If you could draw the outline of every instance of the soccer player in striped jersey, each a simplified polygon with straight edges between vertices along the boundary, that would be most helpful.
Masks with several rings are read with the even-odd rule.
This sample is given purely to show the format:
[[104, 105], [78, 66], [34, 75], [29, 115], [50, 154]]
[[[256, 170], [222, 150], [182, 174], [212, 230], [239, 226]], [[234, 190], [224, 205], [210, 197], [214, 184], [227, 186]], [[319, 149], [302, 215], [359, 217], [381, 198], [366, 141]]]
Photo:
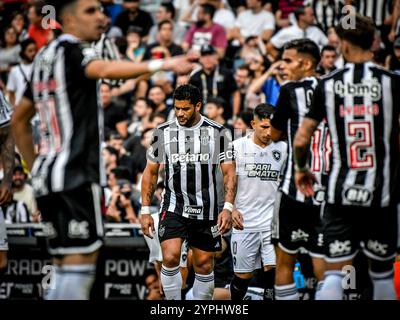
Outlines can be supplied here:
[[372, 54], [370, 50], [373, 41], [375, 29], [372, 19], [358, 15], [354, 16], [356, 24], [354, 28], [345, 28], [345, 24], [340, 24], [335, 28], [340, 39], [342, 52], [347, 63], [344, 67], [322, 78], [315, 91], [312, 106], [297, 133], [294, 144], [295, 150], [295, 160], [297, 164], [296, 183], [299, 189], [307, 196], [312, 196], [314, 192], [312, 188], [315, 178], [307, 166], [307, 150], [313, 133], [322, 119], [326, 118], [332, 139], [332, 166], [327, 183], [326, 202], [323, 209], [326, 270], [324, 283], [319, 298], [340, 300], [343, 296], [342, 279], [347, 274], [343, 270], [344, 266], [351, 265], [357, 251], [361, 248], [370, 260], [370, 274], [373, 285], [373, 299], [396, 299], [393, 281], [393, 266], [397, 244], [397, 213], [400, 152], [399, 148], [400, 76], [390, 72], [372, 63]]
[[230, 286], [231, 300], [242, 300], [245, 296], [254, 270], [258, 269], [261, 263], [264, 270], [264, 298], [271, 301], [274, 296], [273, 291], [275, 280], [275, 268], [276, 260], [274, 247], [271, 241], [271, 225], [276, 195], [278, 189], [280, 173], [287, 156], [287, 144], [282, 141], [272, 143], [270, 132], [270, 119], [275, 107], [265, 104], [260, 104], [254, 110], [254, 117], [251, 123], [254, 131], [246, 136], [234, 141], [238, 187], [235, 206], [232, 216], [234, 228], [232, 232], [231, 243], [234, 270], [235, 274]]
[[[193, 290], [194, 300], [211, 300], [214, 287], [213, 263], [215, 252], [221, 250], [221, 235], [231, 229], [231, 214], [236, 193], [236, 183], [235, 164], [230, 131], [222, 126], [201, 115], [202, 101], [201, 93], [197, 87], [189, 84], [178, 87], [174, 93], [174, 106], [176, 119], [161, 125], [155, 131], [152, 144], [148, 151], [148, 162], [142, 178], [142, 198], [141, 221], [143, 234], [151, 237], [150, 228], [154, 233], [154, 222], [148, 209], [156, 186], [161, 163], [164, 165], [165, 177], [165, 189], [162, 196], [158, 234], [161, 243], [163, 258], [161, 273], [161, 280], [166, 298], [176, 300], [181, 299], [182, 278], [179, 269], [180, 252], [183, 239], [187, 239], [193, 253], [193, 264], [195, 275]], [[225, 190], [225, 203], [222, 211], [218, 213], [218, 202], [216, 176], [219, 165], [222, 172]]]
[[[31, 82], [13, 115], [12, 124], [18, 147], [32, 174], [32, 182], [39, 209], [47, 229], [49, 251], [54, 257], [54, 264], [56, 288], [48, 291], [47, 299], [88, 299], [93, 281], [98, 252], [102, 244], [103, 229], [101, 217], [100, 184], [105, 186], [105, 169], [102, 162], [100, 149], [103, 136], [103, 115], [98, 96], [98, 80], [103, 78], [112, 79], [126, 79], [161, 69], [187, 73], [192, 69], [191, 56], [137, 63], [122, 61], [104, 61], [99, 57], [94, 49], [90, 47], [90, 42], [99, 40], [101, 36], [104, 16], [102, 12], [100, 2], [96, 0], [51, 1], [63, 25], [63, 34], [40, 51], [34, 62]], [[40, 150], [37, 156], [33, 147], [30, 121], [37, 111], [40, 118]]]
[[283, 134], [287, 132], [288, 140], [288, 157], [280, 186], [273, 223], [272, 236], [276, 246], [277, 262], [275, 288], [275, 299], [295, 300], [299, 298], [292, 274], [296, 260], [297, 254], [301, 248], [306, 249], [312, 258], [315, 274], [319, 282], [323, 280], [324, 264], [322, 257], [323, 243], [320, 216], [320, 205], [324, 197], [324, 190], [321, 183], [329, 164], [329, 138], [326, 127], [322, 123], [313, 138], [313, 144], [310, 150], [311, 154], [310, 165], [312, 169], [318, 176], [318, 182], [314, 187], [317, 191], [315, 197], [306, 197], [296, 190], [294, 178], [293, 143], [295, 134], [303, 118], [309, 109], [313, 92], [317, 84], [315, 76], [316, 68], [320, 60], [319, 48], [314, 42], [308, 39], [299, 39], [287, 43], [284, 48], [281, 67], [283, 74], [289, 81], [281, 87], [280, 94], [275, 113], [271, 121], [272, 129], [271, 134], [274, 141], [280, 140]]
[[[4, 205], [12, 201], [12, 197], [11, 189], [15, 158], [15, 143], [11, 131], [10, 122], [12, 110], [10, 105], [6, 100], [2, 91], [0, 89], [0, 161], [2, 162], [3, 174], [3, 178], [0, 185], [0, 205]], [[8, 247], [6, 230], [3, 210], [0, 208], [0, 276], [7, 264], [7, 255]]]

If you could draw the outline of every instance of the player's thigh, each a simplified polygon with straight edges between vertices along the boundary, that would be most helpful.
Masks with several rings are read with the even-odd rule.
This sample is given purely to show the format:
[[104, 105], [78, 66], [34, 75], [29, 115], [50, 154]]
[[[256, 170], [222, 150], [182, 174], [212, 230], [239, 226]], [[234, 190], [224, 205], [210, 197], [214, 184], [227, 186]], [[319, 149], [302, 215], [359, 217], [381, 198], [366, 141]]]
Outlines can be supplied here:
[[264, 267], [269, 266], [275, 266], [276, 264], [276, 257], [274, 245], [271, 242], [271, 231], [263, 231], [265, 232], [261, 232], [261, 257], [262, 263]]
[[393, 206], [395, 205], [377, 209], [369, 208], [362, 209], [365, 213], [365, 220], [366, 226], [363, 231], [362, 242], [361, 244], [364, 252], [369, 258], [380, 261], [388, 260], [392, 260], [395, 258], [398, 244], [398, 234], [399, 236], [398, 223], [397, 206]]
[[101, 190], [99, 186], [94, 184], [86, 184], [77, 188], [63, 192], [50, 194], [37, 199], [39, 210], [40, 210], [45, 228], [45, 233], [48, 238], [49, 250], [50, 254], [59, 255], [90, 255], [98, 250], [101, 246], [104, 232], [100, 204]]
[[258, 268], [261, 262], [261, 256], [260, 252], [261, 244], [260, 233], [241, 232], [237, 233], [233, 233], [231, 237], [231, 246], [233, 262], [234, 270], [235, 273], [249, 273], [253, 272], [257, 268]]
[[214, 253], [221, 250], [222, 246], [222, 239], [216, 221], [208, 221], [192, 220], [188, 219], [188, 241], [189, 247], [193, 249], [195, 248], [199, 249], [203, 251], [210, 252]]
[[355, 256], [359, 248], [360, 238], [356, 221], [353, 216], [354, 214], [354, 209], [347, 206], [342, 206], [326, 203], [324, 206], [322, 223], [323, 225], [324, 249], [325, 259], [328, 265], [334, 265], [339, 266], [347, 261], [351, 261]]

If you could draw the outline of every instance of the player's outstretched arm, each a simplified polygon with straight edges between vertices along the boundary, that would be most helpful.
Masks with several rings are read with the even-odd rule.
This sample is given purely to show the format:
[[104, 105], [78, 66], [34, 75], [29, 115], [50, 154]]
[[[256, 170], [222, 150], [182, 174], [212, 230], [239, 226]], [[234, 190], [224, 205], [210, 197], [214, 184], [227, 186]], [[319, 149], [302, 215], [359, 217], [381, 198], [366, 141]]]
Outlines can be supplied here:
[[94, 60], [88, 64], [85, 70], [87, 77], [91, 79], [128, 79], [148, 73], [151, 73], [159, 71], [173, 71], [177, 73], [187, 73], [191, 72], [194, 66], [193, 66], [192, 62], [197, 60], [198, 56], [194, 54], [187, 54], [168, 59], [151, 60], [147, 62], [116, 61]]
[[296, 175], [295, 178], [297, 188], [306, 196], [309, 197], [314, 195], [313, 186], [316, 181], [315, 176], [311, 173], [307, 164], [308, 157], [308, 153], [312, 136], [314, 132], [318, 125], [318, 123], [316, 120], [306, 117], [297, 131], [295, 137], [293, 145], [294, 147], [294, 155]]
[[140, 220], [143, 233], [148, 237], [153, 238], [152, 234], [150, 233], [149, 229], [150, 227], [153, 234], [155, 233], [154, 221], [150, 213], [149, 207], [151, 204], [152, 199], [157, 185], [158, 175], [160, 164], [152, 162], [148, 160], [146, 167], [143, 173], [141, 187], [142, 208], [140, 214]]
[[17, 147], [27, 165], [29, 170], [31, 170], [36, 157], [32, 136], [32, 130], [30, 121], [35, 114], [35, 110], [33, 102], [27, 98], [23, 97], [21, 101], [14, 111], [11, 122], [11, 126]]

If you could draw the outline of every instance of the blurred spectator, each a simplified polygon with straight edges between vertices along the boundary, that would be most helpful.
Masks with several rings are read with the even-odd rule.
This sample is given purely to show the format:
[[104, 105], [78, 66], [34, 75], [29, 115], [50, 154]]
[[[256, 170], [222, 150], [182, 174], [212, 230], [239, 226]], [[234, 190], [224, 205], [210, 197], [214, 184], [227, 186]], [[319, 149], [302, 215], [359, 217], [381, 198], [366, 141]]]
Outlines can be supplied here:
[[166, 103], [166, 94], [161, 86], [156, 85], [152, 87], [151, 87], [148, 94], [148, 98], [154, 103], [155, 107], [155, 112], [163, 114], [167, 119], [172, 109], [172, 105]]
[[33, 189], [31, 185], [27, 183], [27, 175], [21, 165], [16, 165], [14, 169], [13, 180], [12, 182], [13, 198], [16, 201], [20, 201], [25, 204], [28, 210], [30, 217], [27, 221], [39, 222], [40, 217], [36, 202], [34, 195]]
[[144, 274], [143, 276], [144, 280], [144, 283], [146, 287], [146, 295], [145, 300], [162, 300], [164, 299], [160, 292], [160, 283], [158, 275], [155, 269], [147, 269]]
[[238, 67], [235, 72], [234, 76], [236, 83], [238, 89], [240, 94], [240, 106], [239, 110], [234, 114], [239, 114], [242, 110], [246, 108], [245, 102], [245, 98], [249, 88], [252, 78], [250, 70], [249, 65], [245, 64]]
[[131, 122], [128, 128], [128, 132], [131, 137], [141, 136], [143, 130], [147, 128], [149, 124], [151, 114], [152, 114], [155, 108], [154, 103], [146, 98], [138, 98], [133, 105], [133, 114]]
[[116, 104], [112, 101], [111, 92], [111, 86], [107, 83], [102, 83], [100, 86], [100, 98], [104, 112], [104, 125], [106, 131], [117, 131], [125, 139], [128, 135], [127, 126], [128, 128], [128, 118], [124, 108]]
[[173, 32], [174, 24], [169, 20], [164, 20], [158, 23], [158, 40], [152, 43], [146, 47], [143, 60], [158, 59], [169, 58], [175, 56], [183, 54], [183, 50], [181, 46], [176, 44], [174, 41]]
[[130, 171], [132, 163], [132, 159], [130, 154], [124, 147], [124, 140], [121, 135], [116, 132], [110, 132], [108, 136], [108, 138], [106, 142], [106, 145], [113, 147], [118, 153], [118, 162], [119, 166], [123, 166], [129, 169]]
[[314, 26], [315, 18], [313, 10], [310, 6], [299, 6], [295, 12], [296, 24], [282, 29], [272, 37], [270, 41], [267, 45], [267, 51], [270, 56], [274, 59], [278, 56], [278, 52], [282, 49], [285, 43], [292, 40], [302, 38], [307, 38], [312, 39], [315, 43], [321, 47], [328, 44], [328, 40], [325, 34], [318, 27]]
[[107, 174], [110, 174], [111, 170], [115, 169], [118, 165], [118, 161], [119, 155], [118, 151], [114, 148], [110, 146], [107, 146], [103, 148], [102, 153], [103, 161], [106, 171]]
[[138, 219], [134, 205], [131, 200], [131, 196], [132, 188], [131, 183], [127, 180], [118, 181], [117, 185], [112, 188], [111, 200], [106, 212], [106, 218], [108, 222], [120, 222], [139, 223], [139, 219]]
[[141, 35], [142, 31], [140, 27], [132, 26], [127, 30], [126, 36], [127, 44], [126, 57], [130, 60], [135, 62], [139, 62], [143, 60], [143, 56], [145, 51], [145, 47], [142, 41], [142, 39]]
[[289, 19], [291, 14], [299, 7], [303, 5], [304, 1], [305, 0], [279, 0], [278, 3], [278, 10], [277, 10], [275, 15], [276, 19], [276, 23], [279, 28], [283, 28], [288, 27], [291, 23], [290, 19]]
[[324, 75], [329, 73], [336, 69], [335, 63], [337, 58], [337, 53], [335, 47], [328, 45], [321, 50], [321, 60], [319, 65], [315, 72], [319, 74], [320, 75]]
[[[259, 77], [254, 80], [249, 87], [248, 92], [246, 98], [247, 107], [253, 109], [259, 103], [254, 99], [257, 94], [262, 93], [265, 99], [265, 102], [274, 106], [276, 105], [279, 95], [280, 87], [284, 80], [282, 78], [280, 71], [280, 61], [277, 61], [264, 73]], [[248, 100], [254, 100], [252, 101], [247, 101]]]
[[202, 46], [206, 45], [210, 45], [216, 48], [216, 52], [217, 51], [220, 58], [224, 56], [227, 45], [227, 39], [225, 29], [220, 25], [213, 22], [213, 18], [215, 13], [215, 7], [209, 4], [200, 5], [197, 15], [197, 20], [193, 26], [189, 30], [186, 35], [185, 39], [182, 45], [185, 51], [193, 49], [199, 52]]
[[150, 30], [148, 39], [148, 43], [151, 44], [155, 42], [162, 42], [159, 36], [160, 30], [160, 23], [163, 21], [168, 20], [172, 23], [172, 27], [173, 33], [172, 38], [175, 43], [179, 45], [183, 42], [186, 33], [186, 29], [179, 24], [174, 23], [175, 15], [175, 8], [172, 2], [162, 2], [159, 7], [156, 13], [156, 21], [158, 25], [153, 25]]
[[270, 39], [275, 29], [275, 19], [273, 14], [263, 9], [263, 8], [267, 0], [247, 0], [247, 9], [239, 14], [236, 21], [235, 26], [236, 27], [233, 31], [230, 38], [238, 39], [242, 45], [245, 41], [245, 39], [251, 36], [261, 37], [262, 40], [266, 42]]
[[251, 110], [245, 110], [243, 111], [242, 111], [234, 122], [233, 124], [234, 130], [234, 135], [235, 139], [245, 136], [250, 131], [248, 130], [252, 130], [251, 122], [253, 118], [253, 111]]
[[223, 116], [224, 110], [224, 102], [221, 98], [215, 97], [209, 97], [207, 101], [204, 108], [204, 113], [206, 117], [222, 125], [226, 128], [230, 129], [233, 134], [233, 127], [227, 123]]
[[147, 159], [146, 156], [147, 149], [150, 147], [153, 130], [148, 128], [143, 131], [141, 137], [140, 142], [137, 146], [134, 151], [134, 156], [132, 160], [132, 167], [131, 171], [132, 171], [134, 176], [137, 176], [138, 174], [142, 174], [146, 166]]
[[36, 56], [37, 51], [37, 47], [35, 41], [29, 38], [21, 42], [21, 50], [19, 54], [21, 59], [21, 63], [11, 68], [6, 87], [9, 101], [11, 105], [15, 107], [20, 101], [26, 89], [26, 85], [30, 83], [31, 74], [34, 57]]
[[3, 211], [5, 215], [5, 221], [7, 224], [18, 223], [27, 223], [31, 222], [30, 217], [29, 211], [25, 203], [21, 201], [12, 200], [11, 204], [7, 204], [6, 208], [3, 207]]
[[[123, 7], [120, 3], [121, 3], [121, 1], [107, 0], [100, 0], [101, 3], [104, 9], [105, 14], [111, 18], [111, 23], [114, 25], [116, 21], [117, 16], [123, 11]], [[119, 3], [115, 3], [116, 2], [117, 2]]]
[[[148, 36], [150, 29], [153, 24], [153, 19], [149, 13], [140, 9], [140, 0], [124, 0], [123, 5], [124, 11], [120, 13], [116, 19], [115, 25], [121, 29], [125, 34], [130, 26], [134, 26], [142, 28], [141, 36], [145, 38]], [[144, 39], [145, 42], [148, 39]]]
[[206, 45], [201, 48], [201, 58], [200, 56], [201, 69], [193, 73], [190, 79], [189, 83], [199, 88], [203, 95], [203, 99], [206, 101], [210, 96], [218, 96], [224, 100], [224, 118], [228, 120], [235, 116], [232, 112], [240, 109], [240, 95], [235, 80], [231, 71], [227, 69], [221, 68], [219, 66], [218, 56], [216, 51], [213, 46]]
[[19, 11], [15, 11], [12, 15], [11, 20], [11, 26], [13, 26], [17, 32], [18, 36], [18, 40], [21, 42], [22, 40], [26, 39], [28, 35], [27, 32], [27, 21], [23, 13]]
[[393, 46], [393, 50], [390, 55], [386, 58], [386, 64], [385, 64], [388, 69], [395, 72], [400, 73], [400, 37], [398, 37], [394, 42]]
[[18, 42], [18, 37], [17, 32], [14, 27], [8, 26], [4, 31], [1, 37], [0, 52], [0, 76], [2, 80], [6, 83], [7, 81], [8, 73], [13, 65], [17, 64], [19, 60], [19, 53], [21, 48]]
[[44, 28], [42, 24], [45, 14], [41, 12], [43, 8], [46, 4], [46, 2], [42, 0], [38, 0], [33, 2], [29, 8], [28, 17], [30, 24], [28, 29], [28, 33], [29, 37], [33, 39], [36, 43], [39, 50], [47, 44], [49, 39], [49, 34], [52, 30], [49, 28]]

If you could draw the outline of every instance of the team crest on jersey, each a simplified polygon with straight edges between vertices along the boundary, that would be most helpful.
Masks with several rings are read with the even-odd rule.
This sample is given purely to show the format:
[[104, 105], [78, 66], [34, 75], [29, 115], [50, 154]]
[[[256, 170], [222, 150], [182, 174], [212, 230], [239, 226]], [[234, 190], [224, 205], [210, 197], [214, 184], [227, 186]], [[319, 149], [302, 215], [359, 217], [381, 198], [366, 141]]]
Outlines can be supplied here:
[[273, 150], [272, 153], [273, 158], [278, 162], [280, 161], [281, 157], [281, 152], [277, 150]]
[[165, 227], [164, 225], [160, 225], [159, 228], [158, 233], [160, 237], [164, 237], [163, 236], [165, 232]]
[[202, 145], [208, 145], [210, 142], [210, 137], [206, 131], [201, 131], [200, 137], [199, 138]]

